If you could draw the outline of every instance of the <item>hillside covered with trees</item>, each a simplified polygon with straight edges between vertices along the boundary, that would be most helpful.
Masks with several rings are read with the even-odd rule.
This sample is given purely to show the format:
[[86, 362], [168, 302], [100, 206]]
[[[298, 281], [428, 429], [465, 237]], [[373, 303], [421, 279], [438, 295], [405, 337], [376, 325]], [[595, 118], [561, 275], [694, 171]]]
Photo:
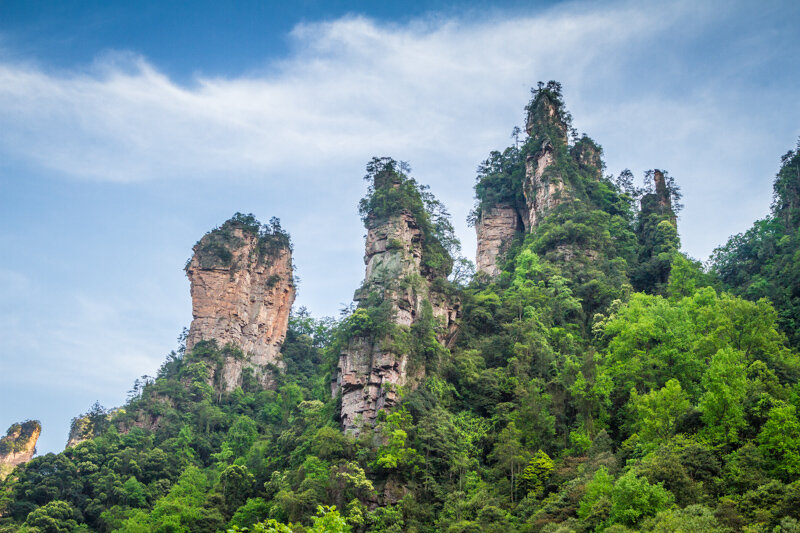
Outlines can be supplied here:
[[[155, 377], [137, 382], [126, 405], [110, 411], [98, 406], [75, 422], [82, 436], [62, 453], [39, 456], [20, 466], [0, 485], [0, 531], [45, 532], [472, 532], [704, 531], [800, 532], [800, 268], [800, 148], [785, 154], [775, 180], [772, 214], [716, 250], [708, 267], [681, 252], [677, 226], [681, 195], [675, 181], [663, 170], [648, 171], [641, 188], [629, 171], [606, 177], [599, 144], [573, 130], [558, 82], [535, 88], [526, 110], [526, 132], [514, 131], [518, 142], [501, 152], [492, 152], [478, 168], [473, 219], [481, 239], [494, 212], [511, 222], [491, 257], [497, 272], [475, 271], [461, 256], [446, 209], [398, 161], [378, 157], [367, 165], [368, 192], [358, 209], [368, 231], [368, 272], [354, 304], [336, 318], [315, 319], [304, 309], [294, 309], [267, 386], [241, 364], [236, 388], [217, 384], [230, 361], [248, 361], [240, 346], [203, 340], [170, 353]], [[231, 235], [280, 236], [281, 250], [292, 247], [277, 219], [265, 226], [239, 213], [221, 227]], [[381, 369], [382, 387], [348, 381], [348, 367], [356, 376], [359, 360]], [[347, 410], [354, 390], [375, 420]], [[237, 258], [213, 232], [201, 242], [218, 244], [217, 256]], [[379, 355], [401, 364], [378, 366]], [[265, 258], [256, 253], [251, 261], [260, 269]], [[276, 273], [264, 283], [280, 286]]]

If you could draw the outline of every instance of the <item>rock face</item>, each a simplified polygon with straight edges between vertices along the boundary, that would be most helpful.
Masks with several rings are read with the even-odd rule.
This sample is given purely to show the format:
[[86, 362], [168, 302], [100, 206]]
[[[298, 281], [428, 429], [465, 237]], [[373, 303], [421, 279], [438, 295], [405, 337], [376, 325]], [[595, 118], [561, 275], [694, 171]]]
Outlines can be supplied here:
[[529, 106], [525, 129], [530, 137], [527, 144], [534, 149], [529, 148], [524, 160], [525, 176], [522, 186], [525, 204], [516, 206], [505, 203], [489, 206], [482, 210], [476, 224], [478, 240], [476, 263], [478, 271], [494, 277], [500, 273], [498, 257], [518, 233], [531, 231], [555, 207], [569, 198], [569, 193], [563, 178], [555, 167], [557, 148], [566, 146], [568, 126], [562, 116], [558, 103], [545, 93], [541, 93]]
[[499, 274], [498, 257], [507, 250], [515, 235], [522, 230], [522, 219], [514, 206], [507, 204], [500, 204], [482, 212], [476, 224], [476, 230], [478, 243], [476, 263], [478, 271], [486, 273], [493, 277]]
[[267, 365], [284, 366], [278, 355], [287, 331], [290, 311], [295, 297], [291, 251], [287, 235], [270, 227], [265, 230], [255, 219], [238, 215], [206, 235], [194, 246], [194, 254], [185, 270], [191, 284], [193, 318], [186, 342], [187, 352], [199, 342], [214, 340], [221, 347], [230, 343], [244, 352], [244, 357], [227, 357], [223, 363], [220, 374], [211, 378], [224, 390], [230, 391], [241, 385], [243, 369], [252, 368], [256, 378], [263, 386], [271, 386], [272, 376]]
[[89, 415], [83, 415], [73, 419], [71, 425], [66, 448], [71, 448], [93, 437], [94, 435], [94, 426]]
[[667, 216], [673, 225], [677, 226], [677, 217], [673, 209], [670, 191], [667, 186], [664, 172], [656, 168], [653, 172], [653, 179], [655, 192], [650, 195], [646, 195], [642, 200], [642, 210], [650, 209], [661, 215]]
[[364, 283], [353, 298], [359, 305], [354, 314], [355, 318], [369, 317], [367, 308], [372, 302], [379, 301], [395, 332], [374, 331], [366, 327], [354, 332], [341, 355], [336, 380], [331, 384], [334, 396], [341, 390], [342, 397], [341, 420], [346, 431], [357, 433], [361, 427], [373, 425], [379, 411], [392, 408], [399, 400], [401, 387], [414, 388], [425, 375], [425, 361], [415, 361], [410, 346], [398, 339], [418, 336], [424, 323], [434, 323], [432, 334], [440, 346], [446, 346], [453, 341], [456, 330], [456, 320], [459, 315], [459, 304], [434, 288], [438, 276], [423, 266], [423, 241], [425, 237], [415, 217], [407, 210], [383, 220], [368, 219], [365, 257], [366, 271]]
[[6, 436], [0, 439], [0, 480], [3, 480], [18, 465], [28, 462], [34, 456], [37, 441], [41, 433], [41, 425], [39, 421], [31, 420], [21, 423], [13, 424], [8, 430]]
[[563, 178], [551, 168], [555, 161], [553, 145], [549, 140], [545, 140], [538, 151], [526, 158], [526, 171], [523, 189], [527, 205], [527, 219], [526, 230], [530, 232], [546, 214], [566, 198], [565, 188]]

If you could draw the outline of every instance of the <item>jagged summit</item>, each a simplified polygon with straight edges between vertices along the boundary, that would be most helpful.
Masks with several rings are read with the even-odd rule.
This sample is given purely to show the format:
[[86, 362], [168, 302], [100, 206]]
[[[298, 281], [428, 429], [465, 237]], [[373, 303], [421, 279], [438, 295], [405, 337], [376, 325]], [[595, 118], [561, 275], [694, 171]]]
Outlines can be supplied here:
[[[561, 94], [561, 86], [556, 82], [551, 82], [546, 85], [540, 83], [539, 88], [534, 91], [534, 97], [526, 107], [526, 130], [528, 137], [521, 147], [514, 146], [503, 153], [493, 152], [490, 157], [479, 169], [479, 179], [476, 189], [478, 204], [475, 211], [475, 225], [478, 238], [477, 269], [492, 276], [499, 274], [498, 257], [506, 251], [516, 235], [531, 231], [546, 214], [566, 199], [570, 193], [565, 187], [565, 177], [560, 166], [554, 164], [567, 155], [568, 134], [571, 127], [571, 117], [565, 109]], [[576, 155], [588, 163], [600, 158], [598, 154], [593, 154], [585, 142]]]
[[240, 385], [244, 368], [251, 368], [261, 385], [269, 386], [272, 380], [272, 372], [268, 366], [282, 367], [279, 352], [286, 334], [291, 307], [295, 297], [290, 239], [276, 218], [264, 226], [252, 216], [238, 213], [218, 228], [206, 234], [194, 247], [194, 254], [185, 269], [191, 284], [193, 319], [186, 341], [187, 352], [203, 341], [215, 341], [220, 348], [230, 343], [242, 352], [240, 356], [226, 357], [219, 374], [211, 377], [222, 389], [230, 391]]
[[[661, 212], [671, 212], [670, 219], [675, 226], [676, 220], [669, 198], [678, 189], [672, 184], [667, 184], [661, 171], [655, 171], [655, 192], [644, 197], [644, 189], [624, 197], [619, 189], [604, 175], [603, 148], [585, 134], [579, 138], [572, 126], [572, 117], [565, 107], [559, 83], [552, 81], [546, 84], [540, 83], [526, 109], [526, 131], [528, 136], [523, 142], [500, 152], [492, 152], [479, 168], [476, 189], [477, 204], [473, 214], [478, 240], [476, 263], [478, 271], [495, 278], [500, 272], [500, 262], [516, 238], [535, 232], [548, 216], [558, 213], [562, 223], [575, 223], [566, 212], [586, 209], [603, 211], [612, 216], [632, 217], [634, 211], [632, 202], [642, 196], [642, 210], [648, 212], [651, 200], [659, 202]], [[599, 256], [598, 243], [583, 242], [577, 243], [567, 235], [563, 235], [542, 252], [555, 253], [568, 260], [577, 257], [595, 258]]]

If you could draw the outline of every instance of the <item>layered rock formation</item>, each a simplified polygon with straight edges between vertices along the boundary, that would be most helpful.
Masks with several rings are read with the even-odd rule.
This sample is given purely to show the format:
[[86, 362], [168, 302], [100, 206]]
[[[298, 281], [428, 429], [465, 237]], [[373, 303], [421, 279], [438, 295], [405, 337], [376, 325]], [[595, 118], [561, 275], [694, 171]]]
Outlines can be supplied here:
[[272, 384], [271, 366], [281, 369], [280, 349], [286, 334], [291, 307], [295, 297], [291, 251], [288, 236], [280, 230], [280, 226], [261, 226], [252, 216], [238, 215], [204, 236], [195, 246], [193, 256], [185, 269], [191, 284], [193, 318], [186, 342], [187, 352], [201, 341], [214, 341], [221, 347], [230, 344], [242, 350], [243, 356], [226, 357], [221, 367], [211, 379], [222, 390], [230, 391], [241, 385], [243, 369], [252, 368], [256, 378], [264, 387]]
[[18, 465], [28, 462], [35, 455], [36, 444], [41, 433], [41, 425], [39, 421], [31, 420], [21, 423], [13, 424], [8, 430], [6, 436], [0, 439], [0, 482]]
[[[386, 218], [368, 217], [365, 260], [366, 270], [364, 283], [353, 298], [359, 305], [351, 319], [352, 335], [340, 357], [336, 380], [332, 385], [333, 395], [342, 392], [341, 420], [346, 431], [357, 432], [364, 425], [371, 427], [381, 409], [390, 409], [398, 403], [401, 387], [414, 388], [425, 374], [426, 361], [421, 359], [414, 349], [415, 343], [424, 342], [422, 331], [430, 326], [429, 333], [441, 347], [446, 347], [454, 338], [460, 306], [434, 287], [446, 281], [442, 275], [424, 265], [425, 241], [434, 237], [425, 234], [414, 214], [407, 210], [402, 210]], [[375, 177], [374, 188], [399, 187], [403, 177], [392, 173], [388, 178], [386, 173], [380, 173]], [[385, 317], [387, 324], [375, 324], [377, 316]]]
[[529, 232], [555, 207], [568, 199], [569, 195], [563, 176], [555, 169], [556, 150], [566, 146], [568, 127], [557, 100], [544, 90], [529, 104], [526, 125], [526, 130], [529, 136], [524, 153], [525, 176], [522, 186], [524, 205], [512, 205], [508, 203], [484, 206], [476, 223], [478, 243], [476, 262], [477, 270], [494, 277], [500, 273], [498, 258], [518, 233]]
[[478, 240], [476, 263], [477, 270], [488, 274], [493, 277], [501, 273], [498, 264], [500, 254], [506, 252], [514, 237], [522, 230], [523, 224], [517, 209], [509, 204], [500, 204], [482, 211], [476, 225], [476, 229]]

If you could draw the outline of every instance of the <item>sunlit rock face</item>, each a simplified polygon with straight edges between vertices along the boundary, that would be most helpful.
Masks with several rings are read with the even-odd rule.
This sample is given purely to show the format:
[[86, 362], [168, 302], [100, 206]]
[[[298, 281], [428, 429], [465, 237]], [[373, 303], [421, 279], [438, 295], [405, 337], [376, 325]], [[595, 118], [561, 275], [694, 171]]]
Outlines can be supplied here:
[[41, 433], [41, 425], [39, 421], [31, 420], [25, 422], [13, 424], [8, 430], [6, 436], [0, 439], [0, 480], [4, 480], [12, 470], [17, 466], [26, 463], [34, 456], [36, 448], [36, 444]]
[[186, 342], [188, 352], [201, 341], [214, 341], [221, 347], [230, 344], [244, 352], [240, 357], [226, 357], [220, 371], [221, 375], [211, 377], [223, 390], [230, 391], [241, 385], [243, 369], [251, 367], [257, 380], [265, 387], [272, 386], [274, 368], [281, 369], [284, 365], [280, 358], [280, 350], [287, 331], [290, 312], [295, 296], [291, 250], [287, 236], [266, 234], [256, 226], [239, 223], [232, 219], [203, 237], [194, 247], [194, 254], [186, 268], [191, 287], [193, 318]]

